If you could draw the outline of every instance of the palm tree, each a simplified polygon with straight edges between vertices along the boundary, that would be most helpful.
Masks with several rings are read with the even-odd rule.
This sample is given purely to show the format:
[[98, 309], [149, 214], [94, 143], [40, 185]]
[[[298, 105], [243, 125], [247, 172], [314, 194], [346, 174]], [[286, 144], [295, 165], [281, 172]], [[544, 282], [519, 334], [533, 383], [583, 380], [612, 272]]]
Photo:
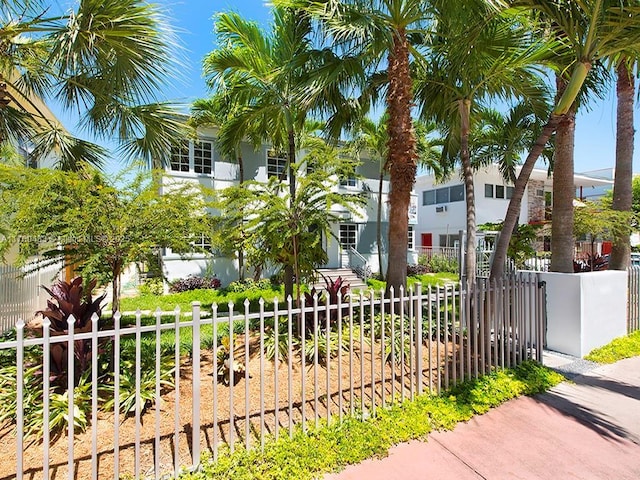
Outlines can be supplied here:
[[[335, 49], [351, 60], [358, 60], [370, 77], [383, 75], [386, 82], [384, 94], [389, 118], [387, 129], [389, 138], [386, 162], [390, 178], [389, 211], [389, 254], [387, 274], [387, 289], [406, 286], [408, 233], [408, 212], [411, 194], [417, 170], [417, 153], [411, 113], [413, 99], [410, 66], [411, 59], [420, 54], [410, 43], [409, 38], [414, 34], [424, 33], [430, 13], [430, 2], [426, 0], [274, 0], [274, 4], [300, 8], [318, 20], [322, 29], [321, 38], [328, 38]], [[366, 76], [361, 76], [350, 79], [362, 89], [366, 87]], [[364, 95], [363, 101], [376, 97]]]
[[[633, 176], [632, 167], [634, 144], [634, 115], [633, 111], [635, 90], [635, 80], [632, 73], [636, 66], [635, 58], [622, 55], [618, 60], [616, 67], [617, 79], [616, 87], [617, 93], [616, 152], [616, 161], [612, 209], [630, 212], [632, 208], [633, 198], [632, 180]], [[615, 239], [611, 255], [610, 269], [625, 270], [629, 267], [631, 251], [629, 233]]]
[[[339, 93], [340, 77], [339, 68], [331, 70], [330, 80], [323, 86], [318, 81], [323, 75], [320, 71], [335, 58], [326, 52], [313, 49], [310, 38], [311, 30], [310, 19], [289, 8], [275, 8], [270, 32], [263, 31], [257, 23], [246, 20], [236, 13], [222, 13], [217, 16], [215, 26], [220, 47], [208, 54], [204, 61], [204, 72], [214, 96], [230, 98], [231, 107], [220, 127], [223, 142], [230, 150], [237, 147], [243, 139], [250, 139], [256, 146], [269, 141], [277, 151], [286, 153], [288, 164], [289, 200], [292, 205], [296, 204], [296, 158], [299, 139], [310, 113], [342, 104], [344, 99]], [[285, 296], [293, 295], [293, 265], [289, 261], [285, 266]]]
[[592, 65], [602, 59], [609, 58], [621, 50], [637, 51], [640, 47], [640, 9], [627, 6], [618, 1], [595, 0], [583, 2], [567, 2], [555, 0], [517, 0], [508, 2], [509, 6], [531, 11], [540, 16], [543, 26], [550, 26], [546, 31], [561, 39], [568, 49], [573, 59], [570, 69], [571, 73], [566, 88], [558, 98], [546, 124], [526, 159], [515, 184], [515, 189], [506, 214], [502, 233], [497, 242], [491, 273], [493, 278], [502, 274], [508, 246], [513, 229], [517, 222], [524, 192], [531, 172], [545, 145], [560, 123], [570, 110], [584, 84]]
[[[365, 151], [370, 161], [378, 163], [379, 167], [379, 177], [377, 197], [378, 198], [376, 224], [377, 252], [380, 277], [384, 280], [382, 226], [382, 202], [384, 178], [387, 171], [386, 160], [388, 156], [388, 148], [389, 138], [387, 132], [388, 116], [385, 112], [376, 122], [367, 117], [362, 118], [354, 127], [351, 134], [353, 138], [347, 145], [347, 149], [354, 151], [358, 155]], [[419, 165], [433, 172], [438, 176], [442, 176], [443, 170], [440, 160], [440, 140], [431, 138], [436, 126], [432, 123], [426, 123], [419, 121], [414, 121], [414, 129], [416, 136], [416, 147]]]
[[[549, 45], [535, 39], [517, 22], [517, 18], [497, 14], [482, 1], [461, 4], [446, 2], [437, 9], [436, 29], [429, 38], [430, 58], [423, 68], [418, 68], [415, 95], [423, 117], [433, 118], [440, 124], [447, 125], [446, 129], [457, 134], [456, 150], [448, 152], [459, 158], [464, 183], [467, 212], [466, 219], [466, 249], [464, 271], [467, 281], [474, 285], [476, 274], [476, 235], [474, 175], [469, 141], [474, 119], [481, 104], [495, 98], [507, 101], [518, 97], [528, 102], [540, 112], [546, 108], [546, 89], [538, 70], [540, 61], [549, 55]], [[478, 26], [477, 18], [487, 18]]]
[[155, 101], [155, 93], [164, 82], [175, 74], [176, 68], [168, 62], [176, 43], [158, 7], [139, 0], [80, 0], [75, 10], [65, 15], [50, 15], [51, 6], [39, 0], [18, 0], [11, 2], [3, 2], [0, 59], [0, 141], [33, 146], [32, 157], [44, 157], [54, 152], [60, 159], [60, 168], [77, 169], [84, 163], [100, 165], [106, 153], [105, 149], [72, 136], [53, 117], [39, 99], [54, 99], [69, 111], [80, 112], [80, 127], [101, 140], [118, 141], [121, 155], [131, 159], [141, 157], [150, 162], [167, 161], [172, 141], [182, 135], [183, 128], [170, 104]]

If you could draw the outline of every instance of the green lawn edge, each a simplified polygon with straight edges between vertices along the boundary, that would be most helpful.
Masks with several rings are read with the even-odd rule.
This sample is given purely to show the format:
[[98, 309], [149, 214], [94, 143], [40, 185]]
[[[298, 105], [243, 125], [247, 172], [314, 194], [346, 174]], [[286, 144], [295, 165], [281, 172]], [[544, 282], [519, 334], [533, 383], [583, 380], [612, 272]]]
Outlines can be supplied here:
[[636, 356], [640, 356], [640, 330], [623, 337], [616, 338], [606, 345], [593, 350], [584, 358], [591, 361], [605, 364], [614, 363], [620, 360]]
[[349, 465], [358, 463], [368, 458], [385, 456], [393, 445], [415, 439], [425, 439], [431, 430], [451, 430], [458, 423], [469, 419], [520, 395], [530, 395], [543, 392], [564, 380], [561, 375], [533, 361], [529, 361], [513, 368], [494, 371], [477, 379], [467, 381], [437, 396], [426, 394], [385, 409], [376, 409], [375, 415], [362, 415], [346, 418], [342, 424], [334, 421], [329, 425], [322, 421], [318, 428], [309, 428], [305, 434], [298, 426], [291, 439], [283, 428], [278, 439], [268, 438], [262, 452], [259, 447], [248, 451], [239, 447], [231, 454], [227, 446], [221, 447], [218, 462], [212, 462], [210, 457], [203, 456], [201, 471], [183, 474], [180, 478], [184, 480], [217, 479], [263, 479], [267, 480], [286, 479], [316, 479], [327, 473], [338, 471]]

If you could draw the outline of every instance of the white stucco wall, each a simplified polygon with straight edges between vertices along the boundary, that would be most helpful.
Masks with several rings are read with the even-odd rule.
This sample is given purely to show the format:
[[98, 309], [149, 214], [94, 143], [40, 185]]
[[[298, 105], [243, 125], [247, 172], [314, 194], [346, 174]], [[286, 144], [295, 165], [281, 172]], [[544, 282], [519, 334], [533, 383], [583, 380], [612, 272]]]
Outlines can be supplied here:
[[613, 339], [626, 334], [627, 304], [627, 273], [623, 271], [602, 271], [575, 274], [559, 273], [539, 273], [539, 279], [546, 282], [547, 308], [547, 348], [563, 353], [579, 357], [585, 356], [593, 349], [608, 343]]

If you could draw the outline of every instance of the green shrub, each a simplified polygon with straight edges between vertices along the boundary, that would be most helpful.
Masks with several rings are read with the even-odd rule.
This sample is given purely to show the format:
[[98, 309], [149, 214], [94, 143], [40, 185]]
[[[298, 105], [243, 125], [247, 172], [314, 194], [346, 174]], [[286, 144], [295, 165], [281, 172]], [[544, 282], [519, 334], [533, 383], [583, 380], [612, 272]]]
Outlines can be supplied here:
[[304, 432], [298, 427], [292, 437], [281, 435], [277, 441], [272, 438], [267, 441], [263, 452], [258, 448], [248, 451], [237, 445], [234, 453], [230, 453], [228, 447], [221, 448], [217, 463], [204, 457], [201, 471], [182, 475], [182, 479], [249, 479], [258, 478], [267, 480], [286, 479], [308, 479], [321, 478], [324, 473], [331, 472], [372, 457], [384, 455], [392, 445], [414, 439], [425, 438], [432, 429], [452, 429], [458, 422], [468, 420], [477, 412], [481, 412], [521, 394], [536, 393], [561, 381], [561, 376], [533, 362], [527, 362], [516, 369], [497, 372], [465, 383], [454, 389], [439, 396], [422, 395], [411, 401], [385, 409], [377, 409], [376, 415], [362, 421], [356, 418], [346, 418], [342, 424], [336, 422], [329, 425], [322, 421], [318, 428], [311, 428]]
[[436, 273], [443, 272], [456, 273], [459, 271], [457, 259], [451, 259], [443, 255], [433, 255], [429, 260], [427, 265], [430, 271]]
[[619, 360], [640, 355], [640, 330], [624, 337], [617, 338], [606, 345], [595, 349], [588, 354], [585, 358], [588, 360], [601, 363], [613, 363]]
[[240, 293], [248, 291], [263, 290], [267, 290], [271, 288], [272, 284], [270, 280], [266, 279], [261, 279], [257, 281], [248, 278], [242, 281], [235, 281], [230, 283], [225, 289], [227, 292]]
[[163, 294], [163, 282], [162, 278], [147, 278], [138, 288], [140, 295], [149, 295], [158, 296]]

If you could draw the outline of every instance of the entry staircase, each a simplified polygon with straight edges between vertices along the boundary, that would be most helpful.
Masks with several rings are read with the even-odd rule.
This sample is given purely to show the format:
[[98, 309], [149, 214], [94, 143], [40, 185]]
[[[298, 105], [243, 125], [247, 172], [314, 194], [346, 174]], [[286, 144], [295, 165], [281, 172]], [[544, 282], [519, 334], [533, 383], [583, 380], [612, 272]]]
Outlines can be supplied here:
[[317, 281], [311, 287], [315, 287], [318, 292], [324, 292], [326, 285], [323, 275], [328, 280], [330, 279], [334, 281], [339, 277], [341, 277], [345, 283], [343, 284], [349, 284], [351, 293], [358, 290], [365, 290], [368, 288], [365, 282], [354, 272], [349, 268], [338, 268], [334, 269], [319, 269], [318, 272], [319, 273]]

